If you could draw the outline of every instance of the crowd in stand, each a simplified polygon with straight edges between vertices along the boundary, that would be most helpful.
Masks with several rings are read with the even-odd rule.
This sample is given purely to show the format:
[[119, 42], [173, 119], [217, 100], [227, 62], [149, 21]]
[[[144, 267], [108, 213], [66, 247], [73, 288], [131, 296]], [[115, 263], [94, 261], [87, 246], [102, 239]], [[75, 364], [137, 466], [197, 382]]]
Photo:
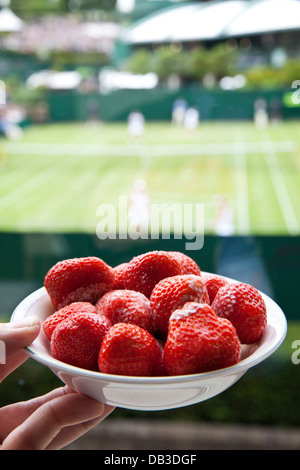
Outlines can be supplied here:
[[1, 38], [0, 47], [4, 49], [12, 50], [27, 54], [49, 51], [69, 51], [86, 53], [89, 52], [99, 52], [109, 54], [112, 50], [116, 38], [118, 34], [118, 26], [113, 23], [91, 23], [81, 21], [73, 15], [62, 16], [64, 17], [53, 16], [47, 17], [26, 23], [20, 32], [11, 33]]

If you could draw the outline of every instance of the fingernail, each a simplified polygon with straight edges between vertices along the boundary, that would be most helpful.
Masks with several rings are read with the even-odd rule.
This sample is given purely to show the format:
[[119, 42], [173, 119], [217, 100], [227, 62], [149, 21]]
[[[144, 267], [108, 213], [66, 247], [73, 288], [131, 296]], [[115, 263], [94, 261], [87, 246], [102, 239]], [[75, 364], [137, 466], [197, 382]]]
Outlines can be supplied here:
[[10, 323], [10, 327], [13, 328], [34, 328], [40, 325], [40, 322], [38, 317], [36, 316], [28, 316]]

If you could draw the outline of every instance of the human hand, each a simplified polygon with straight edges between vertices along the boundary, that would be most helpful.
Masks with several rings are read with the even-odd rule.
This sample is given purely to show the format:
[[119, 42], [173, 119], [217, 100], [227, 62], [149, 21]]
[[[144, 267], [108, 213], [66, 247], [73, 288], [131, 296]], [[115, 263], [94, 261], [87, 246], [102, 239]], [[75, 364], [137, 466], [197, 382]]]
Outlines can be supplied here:
[[[101, 403], [73, 390], [66, 386], [54, 390], [43, 396], [24, 402], [17, 403], [6, 406], [0, 409], [0, 450], [49, 450], [60, 449], [76, 439], [101, 421], [115, 408]], [[39, 333], [40, 327], [39, 320], [35, 317], [31, 317], [18, 322], [0, 325], [0, 339], [5, 346], [5, 364], [0, 364], [0, 382], [28, 358], [23, 348], [32, 343]]]

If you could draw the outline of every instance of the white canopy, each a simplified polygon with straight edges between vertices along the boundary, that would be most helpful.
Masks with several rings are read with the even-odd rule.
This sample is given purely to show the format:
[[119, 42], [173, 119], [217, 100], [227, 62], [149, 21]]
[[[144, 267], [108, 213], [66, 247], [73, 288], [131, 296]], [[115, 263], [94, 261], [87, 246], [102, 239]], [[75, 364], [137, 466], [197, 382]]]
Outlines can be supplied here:
[[37, 88], [42, 87], [55, 90], [70, 90], [78, 87], [81, 81], [81, 76], [79, 72], [74, 71], [58, 72], [50, 70], [45, 70], [38, 72], [34, 73], [27, 78], [26, 84], [29, 88], [33, 89]]
[[178, 28], [183, 29], [182, 26], [189, 24], [190, 19], [200, 10], [202, 9], [202, 5], [193, 4], [191, 5], [186, 5], [178, 7], [174, 7], [168, 8], [160, 13], [156, 13], [138, 22], [130, 28], [128, 30], [125, 34], [123, 39], [127, 42], [134, 44], [137, 43], [147, 43], [158, 42], [173, 41], [174, 34], [178, 33]]
[[23, 21], [8, 8], [6, 7], [5, 7], [0, 10], [0, 33], [17, 32], [21, 30], [23, 26]]
[[[186, 22], [182, 21], [180, 13], [178, 18], [179, 22], [178, 28], [174, 28], [174, 40], [193, 40], [198, 37], [200, 32], [201, 37], [207, 39], [213, 39], [220, 36], [224, 33], [224, 27], [245, 10], [245, 1], [239, 0], [229, 0], [231, 1], [216, 2], [218, 3], [213, 2], [205, 7], [202, 3], [203, 8], [197, 10], [188, 18]], [[171, 23], [170, 27], [175, 27]]]
[[227, 35], [236, 36], [251, 34], [258, 34], [262, 33], [300, 29], [300, 4], [299, 0], [265, 0], [254, 2], [253, 3], [250, 8], [246, 8], [244, 12], [229, 24], [226, 29]]
[[169, 7], [144, 19], [139, 21], [127, 29], [122, 36], [123, 41], [132, 44], [140, 44], [195, 40], [209, 40], [228, 37], [289, 30], [300, 29], [300, 0], [231, 0], [223, 1], [218, 0], [207, 3], [192, 3]]

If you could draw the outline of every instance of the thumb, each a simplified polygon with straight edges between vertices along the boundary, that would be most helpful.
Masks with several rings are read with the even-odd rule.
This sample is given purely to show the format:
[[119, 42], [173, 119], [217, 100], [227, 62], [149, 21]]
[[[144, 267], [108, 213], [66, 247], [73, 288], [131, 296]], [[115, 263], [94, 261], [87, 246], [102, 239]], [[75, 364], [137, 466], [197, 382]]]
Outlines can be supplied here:
[[31, 344], [38, 334], [40, 329], [40, 323], [38, 318], [34, 316], [30, 317], [26, 317], [23, 319], [15, 322], [7, 323], [0, 323], [0, 361], [1, 367], [0, 372], [0, 380], [25, 360], [27, 356], [24, 351], [25, 347]]
[[34, 316], [30, 316], [17, 321], [5, 324], [0, 324], [0, 340], [4, 342], [6, 351], [7, 358], [31, 344], [33, 340], [37, 337], [40, 329], [40, 323], [38, 318]]

